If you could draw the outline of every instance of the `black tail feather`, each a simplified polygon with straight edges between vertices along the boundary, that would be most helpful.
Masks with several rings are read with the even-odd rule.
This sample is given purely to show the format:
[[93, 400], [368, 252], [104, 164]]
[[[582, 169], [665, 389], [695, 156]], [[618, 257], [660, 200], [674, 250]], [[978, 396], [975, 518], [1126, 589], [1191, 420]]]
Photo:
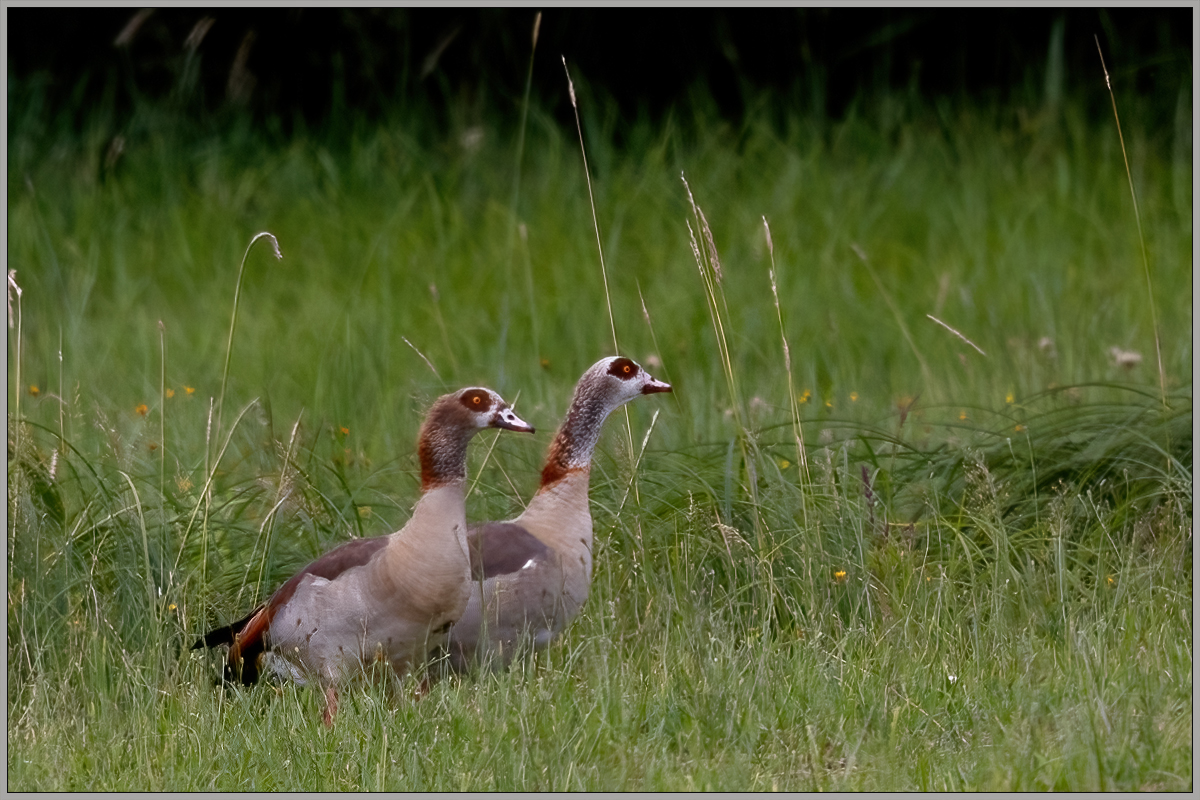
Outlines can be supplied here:
[[193, 644], [189, 649], [194, 650], [205, 648], [213, 648], [223, 644], [232, 645], [238, 627], [234, 624], [213, 630], [207, 633]]
[[229, 625], [215, 629], [207, 633], [193, 644], [190, 649], [212, 648], [221, 645], [233, 645], [236, 636], [260, 609], [256, 608], [245, 617]]
[[[227, 661], [224, 665], [222, 677], [223, 682], [231, 684], [235, 683], [250, 686], [257, 682], [260, 674], [260, 659], [265, 649], [261, 638], [242, 650], [239, 666], [232, 664]], [[190, 649], [213, 648], [223, 645], [233, 646], [237, 636], [261, 608], [257, 608], [242, 619], [228, 625], [210, 631], [195, 642]]]

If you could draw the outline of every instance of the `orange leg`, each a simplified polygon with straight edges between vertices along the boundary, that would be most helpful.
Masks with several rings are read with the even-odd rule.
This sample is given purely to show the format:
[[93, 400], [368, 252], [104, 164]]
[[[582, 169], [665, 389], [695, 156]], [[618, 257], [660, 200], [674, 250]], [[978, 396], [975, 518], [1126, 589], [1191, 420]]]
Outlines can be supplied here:
[[337, 712], [338, 704], [337, 691], [335, 687], [331, 685], [326, 688], [325, 693], [326, 705], [323, 716], [323, 721], [326, 727], [332, 727], [334, 718]]

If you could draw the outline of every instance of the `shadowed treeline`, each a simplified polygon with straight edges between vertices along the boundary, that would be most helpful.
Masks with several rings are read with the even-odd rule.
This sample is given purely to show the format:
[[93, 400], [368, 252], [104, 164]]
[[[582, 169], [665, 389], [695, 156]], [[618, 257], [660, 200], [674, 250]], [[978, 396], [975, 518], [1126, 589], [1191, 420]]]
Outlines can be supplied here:
[[[800, 110], [841, 118], [863, 92], [908, 91], [924, 96], [1020, 103], [1064, 92], [1084, 92], [1090, 115], [1107, 113], [1094, 36], [1105, 47], [1117, 91], [1157, 97], [1158, 112], [1169, 120], [1181, 82], [1190, 79], [1191, 11], [1180, 9], [1021, 9], [943, 10], [924, 9], [590, 10], [550, 9], [543, 14], [532, 76], [533, 101], [567, 115], [560, 55], [575, 66], [576, 80], [612, 98], [622, 119], [657, 118], [701, 89], [728, 120], [740, 119], [765, 89]], [[13, 9], [9, 11], [9, 79], [39, 84], [50, 107], [76, 114], [107, 102], [124, 114], [139, 101], [171, 98], [194, 114], [238, 106], [288, 132], [299, 123], [318, 126], [349, 113], [374, 118], [400, 107], [444, 113], [463, 102], [513, 111], [521, 99], [536, 9], [126, 9]]]

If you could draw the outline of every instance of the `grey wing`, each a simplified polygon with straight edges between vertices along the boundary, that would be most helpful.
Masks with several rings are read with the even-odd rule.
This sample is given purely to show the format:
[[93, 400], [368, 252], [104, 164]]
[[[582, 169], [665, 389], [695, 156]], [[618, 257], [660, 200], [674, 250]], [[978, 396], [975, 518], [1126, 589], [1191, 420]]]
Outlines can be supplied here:
[[329, 551], [308, 565], [277, 590], [269, 601], [268, 606], [274, 609], [286, 604], [306, 575], [312, 575], [332, 581], [348, 569], [366, 564], [378, 552], [386, 547], [390, 537], [386, 536], [368, 538], [351, 540]]
[[551, 554], [551, 549], [518, 524], [509, 522], [487, 522], [470, 527], [468, 532], [472, 577], [476, 581], [517, 572], [532, 560], [536, 562], [546, 558]]

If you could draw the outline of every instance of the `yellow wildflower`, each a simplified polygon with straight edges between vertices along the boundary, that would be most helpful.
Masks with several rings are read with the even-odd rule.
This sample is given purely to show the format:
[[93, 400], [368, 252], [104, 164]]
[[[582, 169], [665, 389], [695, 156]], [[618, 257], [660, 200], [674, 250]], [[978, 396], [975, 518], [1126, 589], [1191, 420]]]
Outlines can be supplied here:
[[138, 414], [142, 416], [146, 416], [149, 407], [145, 404], [139, 404], [135, 409]]

